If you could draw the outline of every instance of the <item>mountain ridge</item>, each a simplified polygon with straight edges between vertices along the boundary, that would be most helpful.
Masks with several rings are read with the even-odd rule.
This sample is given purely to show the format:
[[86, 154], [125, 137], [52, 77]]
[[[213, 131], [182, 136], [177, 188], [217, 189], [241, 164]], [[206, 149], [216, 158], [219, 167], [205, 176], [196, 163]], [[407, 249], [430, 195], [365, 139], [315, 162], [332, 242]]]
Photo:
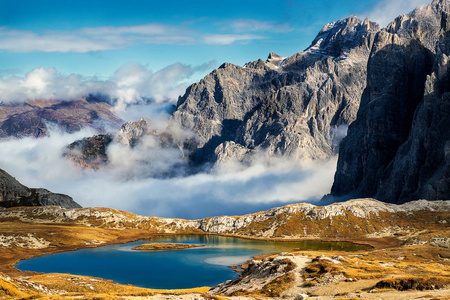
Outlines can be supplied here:
[[48, 135], [49, 128], [49, 124], [54, 124], [64, 132], [72, 133], [80, 130], [84, 127], [91, 127], [100, 133], [109, 131], [113, 128], [118, 128], [123, 121], [111, 112], [112, 106], [91, 96], [89, 97], [69, 101], [49, 100], [36, 100], [18, 104], [0, 104], [0, 138], [14, 137], [18, 138], [27, 137], [34, 137], [38, 138]]
[[23, 185], [4, 170], [0, 169], [0, 208], [7, 208], [21, 206], [41, 206], [56, 205], [65, 208], [80, 208], [82, 207], [69, 196], [62, 194], [53, 193], [43, 188], [29, 188]]

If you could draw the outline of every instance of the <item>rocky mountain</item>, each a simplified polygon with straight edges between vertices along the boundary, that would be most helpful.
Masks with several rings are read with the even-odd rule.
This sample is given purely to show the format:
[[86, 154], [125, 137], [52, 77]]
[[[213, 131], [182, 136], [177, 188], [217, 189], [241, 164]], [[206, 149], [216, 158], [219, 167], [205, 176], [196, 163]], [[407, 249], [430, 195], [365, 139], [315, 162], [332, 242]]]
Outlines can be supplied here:
[[83, 127], [88, 126], [95, 129], [99, 132], [103, 132], [107, 131], [111, 128], [119, 128], [123, 121], [111, 112], [112, 107], [107, 103], [99, 100], [94, 97], [89, 97], [70, 101], [40, 100], [32, 101], [21, 104], [4, 104], [0, 106], [0, 137], [22, 137], [27, 136], [38, 137], [42, 137], [46, 135], [48, 131], [48, 124], [52, 123], [55, 124], [65, 132], [71, 133], [79, 130]]
[[29, 188], [23, 185], [5, 171], [0, 168], [0, 208], [5, 208], [21, 206], [39, 206], [56, 205], [65, 208], [81, 208], [81, 206], [75, 202], [72, 198], [66, 195], [53, 193], [45, 189], [39, 188]]
[[409, 14], [399, 17], [376, 35], [368, 64], [367, 87], [364, 91], [356, 121], [350, 125], [347, 136], [341, 143], [338, 165], [332, 192], [332, 196], [357, 197], [373, 197], [386, 202], [400, 203], [416, 199], [426, 199], [433, 200], [450, 198], [450, 114], [449, 81], [450, 77], [448, 58], [450, 54], [450, 2], [446, 0], [435, 0], [430, 5], [417, 8]]
[[[249, 63], [242, 67], [226, 63], [212, 72], [199, 82], [191, 85], [179, 99], [176, 108], [166, 129], [162, 130], [168, 136], [180, 136], [179, 131], [186, 132], [184, 140], [178, 139], [172, 146], [181, 150], [184, 158], [190, 166], [190, 172], [195, 172], [196, 168], [205, 169], [205, 165], [211, 165], [232, 160], [248, 162], [254, 154], [263, 153], [267, 156], [287, 156], [294, 160], [327, 158], [334, 152], [348, 125], [355, 120], [362, 91], [366, 85], [366, 66], [374, 38], [380, 26], [367, 20], [361, 21], [355, 16], [325, 25], [311, 45], [304, 51], [285, 58], [271, 52], [266, 61], [259, 60]], [[75, 153], [68, 155], [77, 161], [84, 158]], [[140, 130], [137, 122], [128, 124]], [[83, 141], [76, 142], [83, 148]], [[136, 142], [143, 136], [149, 136], [145, 132]]]
[[[228, 161], [250, 163], [255, 155], [260, 154], [269, 158], [281, 156], [294, 160], [324, 159], [339, 150], [339, 160], [331, 195], [338, 198], [374, 197], [383, 201], [398, 203], [420, 199], [450, 199], [450, 146], [448, 85], [449, 27], [450, 2], [446, 0], [435, 0], [429, 5], [419, 7], [409, 14], [400, 16], [383, 29], [368, 20], [362, 21], [354, 17], [327, 24], [306, 50], [285, 58], [273, 53], [267, 59], [251, 62], [242, 67], [226, 63], [187, 89], [184, 95], [180, 97], [167, 127], [160, 131], [170, 136], [180, 130], [191, 133], [184, 138], [179, 137], [169, 148], [177, 150], [175, 167], [185, 163], [189, 166], [188, 172], [198, 172]], [[129, 123], [141, 133], [129, 147], [141, 146], [143, 152], [161, 148], [161, 140], [144, 147], [143, 138], [151, 135], [152, 130], [140, 131], [138, 123]], [[154, 157], [146, 156], [150, 165]], [[340, 145], [341, 140], [347, 133], [349, 124], [348, 135]], [[166, 169], [165, 174], [174, 174]]]
[[333, 152], [340, 126], [344, 127], [355, 120], [362, 91], [366, 85], [366, 67], [375, 34], [379, 29], [378, 25], [367, 20], [361, 21], [355, 16], [325, 25], [309, 48], [304, 51], [285, 58], [271, 53], [266, 61], [259, 60], [249, 63], [242, 67], [226, 63], [187, 89], [185, 94], [179, 98], [176, 110], [173, 115], [173, 122], [196, 134], [196, 148], [190, 155], [191, 162], [199, 164], [207, 162], [213, 163], [230, 160], [242, 160], [253, 153], [262, 152], [269, 156], [283, 155], [295, 159], [315, 159], [328, 157]]
[[113, 140], [113, 134], [106, 134], [104, 135], [97, 135], [92, 137], [88, 137], [81, 140], [76, 141], [68, 145], [64, 151], [63, 156], [72, 161], [76, 165], [80, 166], [84, 168], [96, 170], [106, 165], [108, 161], [107, 153], [106, 152], [109, 145]]

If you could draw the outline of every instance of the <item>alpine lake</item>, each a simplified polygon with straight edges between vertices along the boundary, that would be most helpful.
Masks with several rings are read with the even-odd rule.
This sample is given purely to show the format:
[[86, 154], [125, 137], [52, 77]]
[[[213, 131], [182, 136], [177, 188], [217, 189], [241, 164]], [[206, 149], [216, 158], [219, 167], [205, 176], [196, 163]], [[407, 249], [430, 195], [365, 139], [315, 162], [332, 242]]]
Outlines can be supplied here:
[[[242, 264], [257, 255], [303, 250], [355, 251], [368, 249], [368, 246], [344, 242], [333, 242], [311, 241], [291, 242], [263, 241], [213, 235], [178, 235], [158, 237], [148, 240], [142, 240], [125, 244], [104, 246], [54, 254], [21, 261], [15, 266], [21, 270], [48, 273], [66, 273], [97, 277], [112, 280], [119, 283], [154, 289], [180, 289], [207, 286], [214, 286], [220, 283], [237, 278], [238, 274], [227, 266]], [[171, 243], [206, 244], [202, 247], [179, 250], [155, 251], [137, 251], [131, 249], [139, 245], [156, 242]]]

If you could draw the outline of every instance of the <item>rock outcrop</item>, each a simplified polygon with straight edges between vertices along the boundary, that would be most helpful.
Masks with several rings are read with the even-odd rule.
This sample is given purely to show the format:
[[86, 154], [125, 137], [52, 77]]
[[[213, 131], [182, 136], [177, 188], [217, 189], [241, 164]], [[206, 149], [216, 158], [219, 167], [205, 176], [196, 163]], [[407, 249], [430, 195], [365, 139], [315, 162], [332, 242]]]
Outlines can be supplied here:
[[[169, 130], [165, 129], [161, 130], [146, 118], [142, 118], [139, 122], [130, 122], [123, 124], [120, 130], [114, 134], [98, 135], [73, 142], [72, 144], [68, 145], [64, 151], [63, 156], [80, 166], [91, 169], [99, 169], [107, 166], [111, 161], [126, 160], [130, 158], [116, 153], [124, 153], [129, 154], [135, 158], [135, 163], [143, 166], [147, 165], [152, 177], [161, 177], [176, 176], [177, 171], [183, 173], [181, 165], [187, 161], [186, 150], [193, 146], [189, 144], [191, 135], [180, 130]], [[157, 167], [152, 171], [151, 163], [154, 165], [160, 163], [161, 167]], [[159, 175], [157, 171], [162, 171]]]
[[450, 198], [450, 130], [450, 110], [448, 62], [450, 26], [450, 2], [446, 0], [435, 0], [431, 5], [420, 7], [409, 14], [398, 18], [377, 34], [368, 64], [367, 87], [364, 92], [356, 121], [350, 125], [347, 136], [341, 144], [338, 165], [331, 193], [335, 196], [354, 197], [373, 197], [386, 202], [401, 203], [417, 199], [426, 199], [433, 200]]
[[75, 202], [72, 198], [66, 195], [53, 193], [45, 189], [39, 188], [37, 189], [29, 188], [23, 185], [5, 171], [0, 169], [0, 207], [5, 208], [20, 206], [40, 206], [55, 205], [64, 208], [81, 208], [81, 206]]
[[107, 151], [107, 147], [113, 140], [113, 134], [106, 134], [104, 135], [98, 135], [91, 137], [85, 138], [81, 140], [76, 141], [67, 146], [64, 151], [63, 156], [70, 160], [75, 164], [80, 166], [84, 168], [93, 169], [99, 169], [107, 164], [108, 159], [106, 151]]

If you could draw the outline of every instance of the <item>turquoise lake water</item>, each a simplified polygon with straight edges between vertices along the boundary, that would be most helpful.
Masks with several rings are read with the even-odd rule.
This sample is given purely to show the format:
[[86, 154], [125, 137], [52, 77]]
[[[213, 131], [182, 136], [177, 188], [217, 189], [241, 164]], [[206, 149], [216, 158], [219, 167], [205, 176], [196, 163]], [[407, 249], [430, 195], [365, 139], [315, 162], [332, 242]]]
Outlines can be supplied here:
[[[160, 289], [178, 289], [205, 286], [213, 286], [231, 279], [237, 278], [238, 274], [227, 266], [243, 263], [256, 255], [289, 251], [299, 248], [305, 250], [332, 250], [355, 251], [367, 248], [363, 246], [342, 242], [325, 242], [315, 241], [293, 242], [268, 242], [216, 236], [200, 235], [177, 235], [179, 236], [160, 237], [150, 240], [145, 240], [119, 245], [114, 245], [54, 254], [35, 258], [19, 262], [16, 267], [21, 270], [49, 273], [65, 273], [98, 277], [112, 280], [117, 283], [130, 284], [142, 287]], [[180, 250], [164, 251], [140, 251], [130, 250], [135, 246], [150, 242], [173, 242], [199, 244], [205, 244], [205, 247]]]

